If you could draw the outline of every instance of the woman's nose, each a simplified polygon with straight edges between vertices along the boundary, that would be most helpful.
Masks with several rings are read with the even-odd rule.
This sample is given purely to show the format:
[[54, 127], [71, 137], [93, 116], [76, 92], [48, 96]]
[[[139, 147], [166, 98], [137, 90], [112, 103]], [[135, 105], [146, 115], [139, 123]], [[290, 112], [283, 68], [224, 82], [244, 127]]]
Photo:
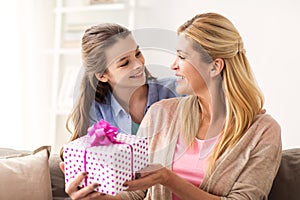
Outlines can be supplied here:
[[143, 66], [144, 64], [143, 60], [136, 58], [136, 60], [135, 58], [133, 62], [134, 68], [138, 68]]
[[174, 70], [178, 69], [178, 59], [176, 58], [173, 62], [170, 67], [171, 67], [172, 70]]

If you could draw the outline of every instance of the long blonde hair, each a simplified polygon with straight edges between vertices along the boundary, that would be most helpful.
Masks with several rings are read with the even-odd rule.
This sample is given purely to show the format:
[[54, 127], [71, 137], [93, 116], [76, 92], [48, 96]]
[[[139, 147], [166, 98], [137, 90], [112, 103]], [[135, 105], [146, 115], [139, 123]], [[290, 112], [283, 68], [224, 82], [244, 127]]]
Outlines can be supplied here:
[[[200, 54], [203, 61], [208, 63], [218, 58], [224, 59], [224, 67], [221, 73], [222, 81], [222, 86], [224, 93], [226, 112], [226, 118], [222, 136], [216, 146], [210, 160], [208, 171], [210, 170], [218, 158], [228, 149], [232, 147], [239, 141], [246, 131], [251, 125], [255, 117], [262, 109], [264, 101], [263, 96], [258, 87], [255, 80], [245, 53], [242, 40], [238, 32], [232, 23], [228, 19], [221, 15], [214, 13], [204, 13], [196, 16], [182, 25], [178, 29], [178, 33], [182, 33], [193, 40], [195, 48]], [[190, 144], [194, 139], [199, 128], [201, 116], [201, 105], [195, 96], [190, 96], [181, 101], [181, 109], [182, 119], [181, 132], [186, 134], [185, 137], [187, 143]]]

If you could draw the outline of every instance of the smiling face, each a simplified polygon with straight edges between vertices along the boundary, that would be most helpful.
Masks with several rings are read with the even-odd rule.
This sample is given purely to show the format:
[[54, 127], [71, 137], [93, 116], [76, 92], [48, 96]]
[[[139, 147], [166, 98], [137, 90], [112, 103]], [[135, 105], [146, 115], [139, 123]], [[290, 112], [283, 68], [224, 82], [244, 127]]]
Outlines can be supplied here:
[[108, 82], [113, 89], [117, 88], [135, 88], [144, 85], [146, 81], [145, 70], [145, 60], [138, 46], [135, 41], [131, 35], [130, 35], [123, 39], [118, 39], [116, 43], [105, 51], [105, 53], [108, 65], [106, 70], [103, 75], [97, 74], [96, 75], [99, 80], [103, 82]]
[[180, 34], [178, 38], [177, 51], [177, 55], [175, 60], [172, 65], [172, 69], [176, 71], [177, 81], [178, 84], [176, 89], [177, 93], [182, 94], [194, 94], [198, 96], [202, 95], [206, 92], [208, 92], [208, 85], [210, 81], [209, 79], [210, 75], [210, 69], [212, 64], [210, 64], [203, 62], [200, 56], [200, 52], [195, 51], [192, 45], [193, 44], [191, 39], [184, 36], [184, 34]]

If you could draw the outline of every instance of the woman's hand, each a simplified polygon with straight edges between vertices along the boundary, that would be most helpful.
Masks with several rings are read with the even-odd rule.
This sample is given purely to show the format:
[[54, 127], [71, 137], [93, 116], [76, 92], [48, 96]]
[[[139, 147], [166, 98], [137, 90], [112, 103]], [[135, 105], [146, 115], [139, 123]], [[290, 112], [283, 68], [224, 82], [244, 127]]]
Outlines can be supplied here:
[[[81, 188], [78, 186], [83, 179], [88, 175], [86, 172], [81, 173], [77, 174], [75, 178], [67, 183], [65, 187], [65, 192], [74, 200], [83, 200], [88, 199], [90, 200], [95, 199], [99, 200], [103, 199], [108, 200], [119, 200], [121, 199], [117, 196], [106, 195], [106, 194], [94, 191], [94, 189], [98, 187], [98, 183], [94, 183], [86, 187], [82, 188]], [[62, 162], [60, 162], [60, 168], [64, 173], [64, 163]]]
[[128, 185], [127, 191], [143, 190], [147, 189], [156, 184], [161, 184], [166, 186], [170, 183], [168, 181], [170, 176], [172, 175], [172, 172], [166, 168], [159, 164], [152, 164], [136, 173], [136, 180], [124, 182], [123, 186], [127, 187]]

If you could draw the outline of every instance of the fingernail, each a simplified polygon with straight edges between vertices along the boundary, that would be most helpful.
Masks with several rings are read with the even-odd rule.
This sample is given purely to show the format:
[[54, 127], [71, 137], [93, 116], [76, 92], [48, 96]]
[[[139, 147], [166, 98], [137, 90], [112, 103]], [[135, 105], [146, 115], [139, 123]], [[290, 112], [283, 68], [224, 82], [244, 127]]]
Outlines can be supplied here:
[[128, 184], [124, 183], [123, 185], [124, 187], [128, 187]]
[[100, 185], [98, 183], [94, 183], [93, 186], [95, 188], [96, 188]]
[[82, 172], [82, 175], [85, 176], [89, 173], [86, 172]]
[[137, 179], [141, 177], [141, 173], [136, 173], [135, 175], [135, 179]]

